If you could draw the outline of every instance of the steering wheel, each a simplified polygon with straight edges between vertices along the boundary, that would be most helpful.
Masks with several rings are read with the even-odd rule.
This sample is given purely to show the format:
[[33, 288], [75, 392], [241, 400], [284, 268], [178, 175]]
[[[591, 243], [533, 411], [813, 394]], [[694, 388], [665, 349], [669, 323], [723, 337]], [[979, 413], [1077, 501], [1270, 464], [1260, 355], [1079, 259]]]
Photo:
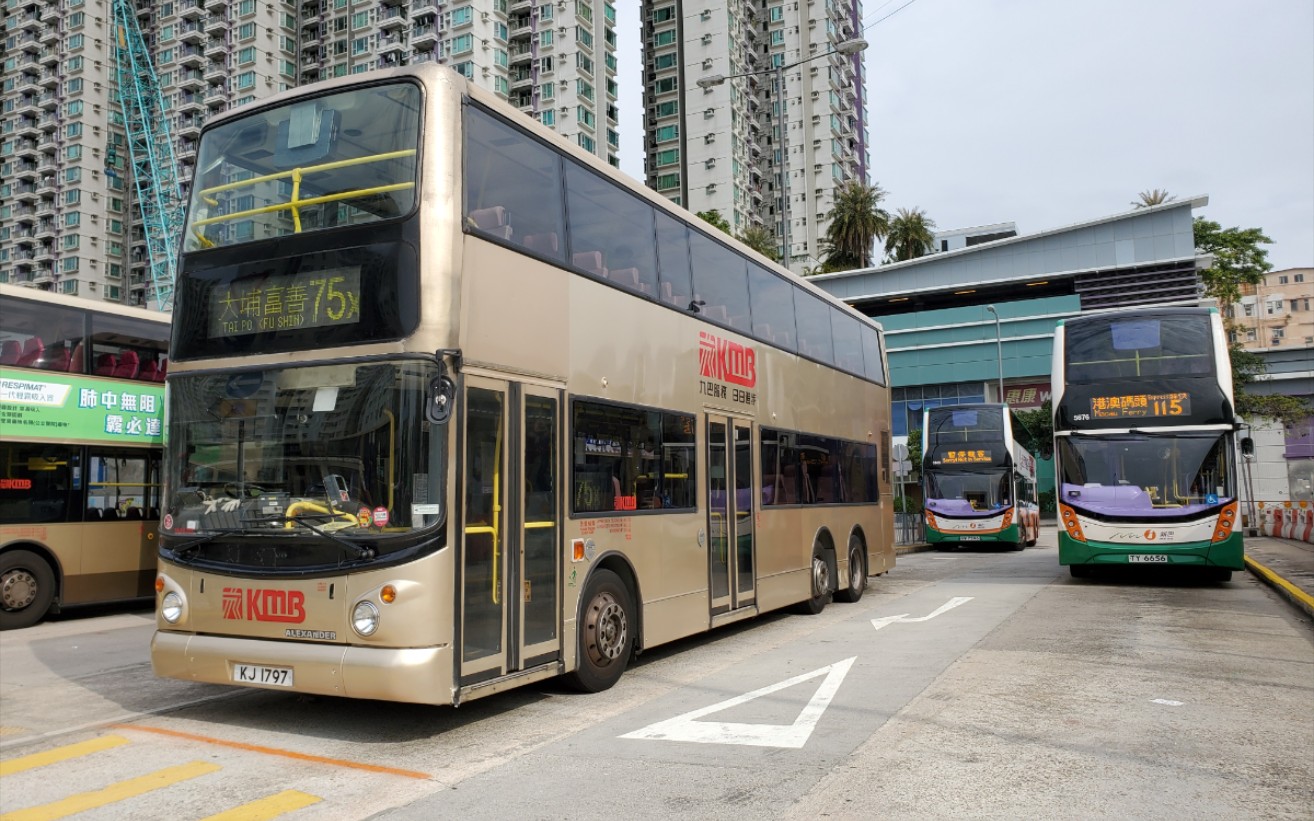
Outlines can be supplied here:
[[[223, 485], [223, 489], [226, 494], [233, 498], [242, 498], [242, 489], [236, 482], [228, 482]], [[262, 495], [265, 491], [261, 486], [253, 484], [247, 484], [245, 487], [245, 492], [248, 498], [254, 498]]]

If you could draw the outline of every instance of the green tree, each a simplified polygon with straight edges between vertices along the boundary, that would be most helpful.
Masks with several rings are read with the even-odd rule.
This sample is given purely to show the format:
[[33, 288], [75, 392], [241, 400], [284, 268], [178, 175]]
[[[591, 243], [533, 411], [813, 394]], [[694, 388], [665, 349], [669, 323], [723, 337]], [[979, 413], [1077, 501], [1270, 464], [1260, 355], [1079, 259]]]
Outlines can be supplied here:
[[738, 237], [741, 242], [770, 259], [778, 259], [780, 251], [779, 243], [774, 232], [764, 226], [752, 225]]
[[1172, 195], [1165, 189], [1160, 189], [1156, 188], [1148, 191], [1143, 191], [1138, 194], [1138, 199], [1130, 204], [1136, 209], [1141, 209], [1164, 204], [1175, 201], [1176, 197]]
[[1014, 414], [1035, 441], [1035, 446], [1039, 455], [1043, 458], [1048, 458], [1052, 457], [1053, 435], [1052, 402], [1047, 398], [1038, 409], [1026, 410], [1014, 410]]
[[868, 267], [872, 265], [874, 243], [887, 235], [890, 224], [890, 215], [880, 204], [887, 194], [878, 183], [868, 184], [859, 180], [849, 180], [836, 187], [834, 205], [825, 217], [830, 221], [822, 245], [824, 271], [834, 271]]
[[[1243, 287], [1262, 284], [1265, 274], [1273, 268], [1267, 259], [1267, 250], [1259, 246], [1273, 243], [1259, 228], [1224, 228], [1217, 222], [1198, 217], [1193, 222], [1194, 241], [1198, 253], [1213, 255], [1213, 265], [1200, 273], [1205, 295], [1216, 299], [1221, 306], [1232, 306], [1240, 301]], [[1254, 394], [1248, 390], [1266, 371], [1265, 363], [1259, 355], [1244, 350], [1237, 341], [1229, 345], [1236, 399], [1236, 412], [1243, 417], [1262, 417], [1280, 420], [1284, 425], [1294, 424], [1312, 413], [1308, 403], [1294, 396]], [[1228, 322], [1229, 331], [1237, 329], [1235, 323]]]
[[915, 428], [909, 431], [907, 443], [908, 453], [908, 458], [911, 463], [910, 477], [915, 481], [920, 481], [922, 462], [922, 446], [923, 433], [921, 428]]
[[902, 261], [914, 259], [932, 253], [934, 249], [934, 229], [936, 225], [921, 208], [908, 209], [900, 208], [894, 218], [890, 221], [889, 230], [885, 240], [885, 250], [887, 254], [887, 261]]
[[696, 212], [696, 216], [704, 220], [714, 227], [727, 234], [733, 234], [729, 223], [720, 213], [718, 209], [712, 209], [707, 211]]

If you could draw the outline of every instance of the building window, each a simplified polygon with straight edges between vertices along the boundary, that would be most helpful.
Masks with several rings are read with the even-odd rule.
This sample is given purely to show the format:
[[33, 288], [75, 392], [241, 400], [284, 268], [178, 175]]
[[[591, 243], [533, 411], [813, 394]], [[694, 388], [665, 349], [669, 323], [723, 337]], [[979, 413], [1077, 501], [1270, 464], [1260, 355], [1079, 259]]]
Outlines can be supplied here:
[[1278, 280], [1278, 284], [1288, 284], [1290, 278], [1286, 275], [1279, 275]]
[[655, 163], [657, 167], [673, 165], [678, 165], [680, 161], [680, 153], [679, 149], [670, 149], [661, 151], [656, 154]]

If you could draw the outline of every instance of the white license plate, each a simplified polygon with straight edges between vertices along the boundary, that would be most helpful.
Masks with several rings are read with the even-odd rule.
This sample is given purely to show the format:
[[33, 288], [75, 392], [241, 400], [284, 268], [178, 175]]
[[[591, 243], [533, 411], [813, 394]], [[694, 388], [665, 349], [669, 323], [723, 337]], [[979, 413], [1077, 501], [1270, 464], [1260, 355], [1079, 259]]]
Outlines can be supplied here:
[[1165, 554], [1133, 554], [1128, 556], [1129, 563], [1147, 563], [1154, 564], [1169, 563], [1169, 557]]
[[294, 683], [293, 669], [289, 668], [271, 667], [258, 665], [240, 664], [233, 664], [232, 679], [236, 683], [269, 685], [287, 687], [292, 687]]
[[981, 541], [981, 536], [977, 535], [962, 535], [957, 538], [961, 541]]

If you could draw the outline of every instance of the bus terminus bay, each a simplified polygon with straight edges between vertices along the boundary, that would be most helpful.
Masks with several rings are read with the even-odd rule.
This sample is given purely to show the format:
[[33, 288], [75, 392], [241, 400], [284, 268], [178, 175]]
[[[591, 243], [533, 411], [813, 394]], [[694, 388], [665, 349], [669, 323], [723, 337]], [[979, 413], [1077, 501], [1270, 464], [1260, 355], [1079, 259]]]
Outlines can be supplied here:
[[156, 574], [165, 357], [171, 318], [166, 314], [9, 285], [0, 285], [0, 629], [24, 628], [63, 606], [150, 597]]
[[1039, 524], [1034, 443], [1028, 431], [1004, 404], [988, 403], [932, 408], [923, 411], [923, 442], [922, 465], [925, 532], [928, 543], [952, 546], [963, 542], [997, 542], [1019, 549], [1037, 543]]
[[786, 605], [817, 612], [834, 596], [852, 601], [894, 562], [888, 467], [889, 405], [880, 329], [841, 303], [752, 253], [444, 68], [425, 64], [303, 88], [211, 121], [202, 133], [175, 294], [154, 670], [161, 676], [354, 697], [452, 704], [563, 673], [586, 691], [611, 687], [634, 652]]
[[1243, 566], [1242, 536], [1239, 528], [1234, 440], [1236, 428], [1231, 367], [1221, 317], [1213, 308], [1172, 308], [1109, 312], [1060, 321], [1056, 330], [1053, 363], [1055, 453], [1060, 515], [1059, 558], [1075, 578], [1085, 576], [1094, 565], [1146, 563], [1203, 568], [1213, 579], [1224, 581]]

